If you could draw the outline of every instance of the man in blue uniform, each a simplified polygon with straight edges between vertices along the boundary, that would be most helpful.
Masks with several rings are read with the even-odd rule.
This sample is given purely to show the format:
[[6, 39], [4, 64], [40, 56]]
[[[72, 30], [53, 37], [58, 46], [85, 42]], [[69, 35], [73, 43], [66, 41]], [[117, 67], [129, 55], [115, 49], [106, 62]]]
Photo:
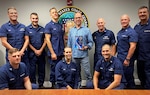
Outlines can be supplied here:
[[101, 49], [102, 45], [107, 44], [113, 45], [112, 46], [112, 55], [115, 55], [116, 49], [115, 43], [116, 43], [115, 37], [113, 32], [112, 31], [105, 28], [105, 22], [103, 18], [99, 18], [97, 21], [97, 24], [98, 30], [96, 31], [92, 34], [94, 43], [95, 43], [95, 47], [94, 60], [94, 69], [95, 67], [95, 66], [98, 60], [102, 57], [101, 53]]
[[144, 6], [140, 7], [138, 10], [138, 14], [140, 21], [138, 24], [136, 24], [134, 28], [135, 30], [138, 34], [139, 42], [138, 40], [137, 50], [138, 54], [137, 65], [138, 76], [141, 82], [142, 87], [147, 88], [145, 89], [150, 89], [150, 26], [149, 11], [148, 7]]
[[134, 29], [129, 25], [130, 19], [128, 15], [124, 14], [125, 15], [122, 15], [120, 20], [122, 27], [122, 29], [118, 32], [117, 37], [118, 42], [117, 45], [117, 52], [118, 52], [117, 56], [121, 61], [124, 67], [124, 71], [125, 77], [127, 81], [127, 88], [135, 88], [134, 75], [133, 77], [134, 68], [134, 64], [135, 58], [133, 56], [134, 52], [136, 48], [136, 45], [138, 41], [138, 36]]
[[68, 47], [67, 46], [64, 50], [64, 59], [63, 59], [57, 63], [55, 69], [56, 77], [56, 81], [58, 88], [74, 89], [76, 89], [78, 86], [78, 76], [79, 78], [78, 73], [79, 75], [76, 64], [73, 62], [72, 61], [72, 49]]
[[[92, 48], [93, 44], [93, 41], [92, 36], [90, 30], [86, 27], [82, 26], [82, 23], [83, 19], [81, 13], [75, 13], [74, 19], [75, 25], [74, 27], [70, 29], [68, 39], [68, 44], [67, 42], [68, 47], [71, 47], [73, 52], [72, 55], [73, 53], [73, 62], [75, 62], [76, 63], [79, 70], [79, 74], [81, 71], [81, 69], [80, 64], [81, 64], [83, 68], [85, 73], [86, 79], [88, 81], [92, 80], [92, 78], [90, 68], [89, 58], [88, 54], [88, 50]], [[81, 82], [81, 75], [79, 78], [79, 82], [80, 80]], [[80, 86], [80, 82], [79, 83], [79, 88]], [[79, 40], [81, 41], [78, 41]]]
[[16, 48], [20, 50], [20, 53], [22, 57], [22, 60], [21, 61], [25, 63], [29, 69], [29, 66], [27, 54], [26, 48], [27, 48], [29, 41], [28, 35], [26, 31], [25, 30], [25, 25], [22, 24], [17, 21], [18, 16], [16, 8], [12, 7], [8, 8], [8, 10], [9, 22], [6, 23], [1, 26], [0, 33], [1, 40], [2, 44], [6, 49], [6, 61], [8, 61], [8, 57], [7, 59], [8, 54], [8, 50], [14, 48]]
[[46, 41], [44, 39], [45, 37], [44, 32], [44, 28], [42, 26], [38, 25], [39, 17], [38, 19], [38, 14], [36, 13], [31, 13], [30, 17], [31, 23], [30, 25], [26, 27], [26, 31], [28, 32], [29, 36], [29, 44], [28, 51], [30, 67], [30, 79], [32, 83], [36, 83], [36, 63], [38, 67], [37, 71], [38, 69], [38, 83], [40, 88], [44, 87], [43, 86], [44, 81], [45, 77], [45, 51]]
[[94, 89], [104, 89], [108, 90], [113, 89], [121, 89], [125, 88], [125, 83], [126, 81], [123, 75], [123, 68], [122, 64], [118, 58], [112, 56], [111, 53], [112, 50], [110, 45], [106, 44], [105, 43], [102, 47], [102, 48], [101, 52], [103, 57], [100, 59], [99, 60], [96, 65], [95, 68], [95, 70], [93, 78]]
[[57, 63], [61, 60], [63, 56], [64, 46], [64, 33], [62, 25], [58, 22], [58, 13], [56, 8], [51, 8], [50, 11], [50, 15], [52, 19], [47, 25], [46, 23], [45, 30], [45, 36], [47, 45], [49, 50], [48, 53], [50, 63], [51, 67], [50, 76], [50, 82], [52, 83], [52, 87], [54, 87], [55, 83], [55, 67]]
[[19, 61], [21, 61], [20, 51], [18, 49], [14, 48], [13, 48], [9, 50], [8, 53], [8, 58], [9, 62], [8, 62], [1, 67], [0, 70], [0, 89], [26, 89], [31, 90], [32, 88], [31, 83], [30, 81], [28, 72], [25, 64]]

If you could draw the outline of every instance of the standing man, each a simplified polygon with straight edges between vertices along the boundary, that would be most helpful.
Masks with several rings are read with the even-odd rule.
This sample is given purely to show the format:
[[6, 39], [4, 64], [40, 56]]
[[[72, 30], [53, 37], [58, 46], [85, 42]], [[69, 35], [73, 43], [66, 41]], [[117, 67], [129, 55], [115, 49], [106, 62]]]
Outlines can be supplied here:
[[115, 44], [116, 42], [114, 34], [112, 31], [105, 28], [105, 22], [103, 18], [99, 18], [97, 21], [97, 24], [98, 30], [96, 31], [92, 34], [93, 38], [93, 40], [95, 43], [95, 47], [94, 62], [94, 69], [97, 62], [102, 56], [101, 51], [102, 45], [106, 44], [110, 44], [112, 47], [112, 55], [115, 55], [116, 51], [116, 47]]
[[39, 18], [38, 19], [38, 14], [36, 13], [31, 13], [30, 17], [31, 23], [30, 25], [26, 27], [26, 29], [29, 35], [29, 42], [28, 53], [29, 57], [30, 69], [30, 78], [32, 83], [36, 83], [36, 63], [38, 67], [38, 83], [40, 88], [44, 87], [43, 86], [44, 81], [45, 77], [45, 62], [46, 64], [45, 57], [45, 50], [44, 50], [46, 45], [46, 41], [44, 39], [45, 37], [44, 32], [44, 28], [38, 24]]
[[32, 88], [31, 83], [29, 77], [29, 75], [25, 64], [19, 61], [21, 61], [20, 51], [18, 49], [14, 48], [13, 48], [9, 50], [8, 53], [8, 59], [9, 61], [0, 68], [0, 89], [26, 89], [31, 90]]
[[98, 61], [95, 67], [95, 70], [93, 78], [94, 89], [108, 89], [106, 90], [115, 89], [121, 89], [125, 88], [125, 84], [124, 83], [126, 82], [124, 78], [123, 67], [121, 62], [118, 58], [114, 57], [111, 55], [112, 49], [110, 45], [108, 44], [104, 44], [102, 47], [101, 54], [102, 52], [102, 58], [98, 60]]
[[20, 53], [22, 58], [21, 61], [25, 63], [29, 69], [29, 64], [27, 55], [27, 51], [26, 49], [28, 45], [29, 41], [28, 33], [27, 33], [25, 29], [25, 25], [22, 24], [17, 21], [18, 15], [16, 8], [12, 7], [9, 7], [7, 13], [8, 11], [9, 22], [6, 23], [1, 26], [0, 33], [1, 40], [2, 44], [6, 49], [6, 61], [8, 61], [8, 50], [14, 48], [15, 48], [19, 49], [19, 53]]
[[121, 61], [122, 62], [124, 67], [124, 71], [125, 77], [127, 81], [127, 88], [135, 88], [134, 75], [133, 77], [134, 67], [134, 62], [135, 60], [133, 56], [134, 52], [136, 48], [136, 45], [138, 41], [138, 36], [134, 29], [133, 30], [129, 24], [130, 20], [130, 19], [128, 15], [124, 14], [125, 15], [122, 15], [120, 20], [122, 28], [118, 33], [117, 36], [118, 43], [117, 44], [117, 52], [118, 52], [117, 56]]
[[137, 66], [138, 76], [142, 86], [147, 89], [150, 89], [150, 60], [149, 62], [150, 58], [150, 26], [149, 11], [148, 7], [144, 6], [140, 7], [138, 10], [138, 14], [140, 21], [138, 24], [136, 24], [134, 28], [135, 30], [138, 34], [139, 41], [138, 42], [137, 49], [138, 55]]
[[51, 66], [50, 77], [50, 81], [52, 84], [52, 88], [54, 88], [55, 82], [55, 67], [57, 63], [61, 60], [63, 56], [64, 46], [64, 33], [62, 25], [58, 22], [58, 17], [59, 19], [57, 9], [53, 7], [54, 8], [51, 8], [49, 12], [50, 12], [50, 15], [52, 19], [47, 25], [46, 23], [45, 30], [45, 36], [47, 45], [49, 50], [48, 53], [49, 61]]
[[73, 58], [73, 62], [75, 62], [76, 63], [79, 70], [79, 76], [80, 74], [79, 80], [79, 88], [81, 85], [80, 86], [81, 80], [81, 75], [80, 75], [81, 70], [80, 63], [84, 69], [86, 77], [87, 82], [88, 80], [92, 80], [92, 78], [90, 68], [89, 58], [88, 53], [88, 49], [91, 49], [93, 45], [93, 41], [92, 36], [90, 30], [86, 27], [82, 26], [82, 23], [83, 19], [81, 13], [75, 13], [74, 17], [74, 21], [75, 25], [74, 27], [70, 29], [68, 39], [68, 43], [67, 45], [72, 48], [73, 54], [72, 52]]

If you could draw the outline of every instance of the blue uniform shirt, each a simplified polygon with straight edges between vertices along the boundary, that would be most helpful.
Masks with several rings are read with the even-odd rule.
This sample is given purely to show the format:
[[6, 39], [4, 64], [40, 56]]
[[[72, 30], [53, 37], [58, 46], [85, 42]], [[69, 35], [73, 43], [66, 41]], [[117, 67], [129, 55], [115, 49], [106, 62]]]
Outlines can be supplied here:
[[34, 48], [39, 49], [41, 48], [44, 42], [45, 35], [44, 34], [44, 28], [42, 26], [38, 26], [38, 28], [35, 28], [31, 25], [30, 25], [26, 27], [26, 29], [29, 35], [29, 39], [30, 43]]
[[78, 72], [76, 64], [72, 62], [69, 64], [68, 65], [64, 59], [63, 59], [57, 63], [55, 68], [56, 80], [57, 83], [60, 89], [62, 87], [67, 87], [65, 86], [69, 85], [73, 88], [77, 88], [78, 84], [78, 76], [79, 78], [78, 74], [79, 70]]
[[[51, 39], [50, 40], [52, 44], [52, 46], [54, 50], [54, 52], [55, 52], [57, 56], [62, 56], [63, 55], [64, 47], [64, 33], [62, 25], [58, 23], [56, 23], [52, 21], [50, 21], [47, 25], [46, 23], [45, 30], [45, 34], [50, 34], [51, 35]], [[51, 55], [49, 50], [48, 52], [48, 56], [50, 56]]]
[[140, 60], [147, 61], [145, 60], [150, 60], [150, 18], [147, 23], [148, 24], [142, 25], [140, 23], [136, 24], [134, 28], [135, 30], [138, 34], [138, 47], [137, 45], [138, 51], [138, 55], [139, 53], [138, 59]]
[[15, 89], [25, 89], [24, 84], [24, 78], [28, 76], [29, 74], [27, 73], [27, 69], [25, 64], [21, 62], [18, 69], [13, 69], [11, 65], [9, 64], [11, 63], [7, 63], [3, 65], [0, 69], [0, 89], [6, 89], [4, 88]]
[[88, 46], [88, 49], [91, 49], [93, 45], [93, 41], [92, 36], [90, 30], [86, 27], [82, 27], [84, 26], [80, 27], [78, 30], [76, 27], [71, 28], [69, 32], [68, 41], [67, 45], [72, 48], [73, 53], [72, 53], [74, 58], [83, 58], [87, 56], [88, 56], [88, 50], [78, 50], [83, 46]]
[[20, 23], [19, 23], [15, 25], [13, 25], [9, 22], [7, 22], [7, 23], [2, 25], [0, 31], [0, 37], [7, 37], [7, 40], [10, 45], [15, 48], [21, 49], [24, 44], [24, 40], [25, 42], [24, 37], [25, 36], [29, 34], [25, 31], [25, 25], [24, 25]]
[[133, 30], [130, 26], [125, 29], [121, 29], [118, 33], [117, 36], [117, 42], [118, 40], [117, 47], [117, 53], [118, 51], [117, 57], [120, 59], [124, 60], [126, 57], [128, 53], [129, 47], [130, 49], [130, 44], [128, 43], [133, 42], [138, 42], [138, 36], [134, 29]]
[[123, 66], [121, 62], [118, 58], [114, 57], [111, 57], [110, 61], [108, 62], [105, 61], [103, 57], [96, 63], [95, 70], [98, 72], [100, 72], [99, 81], [99, 87], [102, 88], [107, 88], [114, 80], [114, 74], [117, 74], [122, 75], [122, 80], [121, 81], [122, 83], [127, 81], [124, 79], [123, 72]]
[[96, 31], [92, 34], [94, 43], [95, 43], [95, 53], [98, 58], [100, 58], [102, 56], [101, 53], [101, 49], [104, 44], [110, 44], [111, 45], [116, 43], [115, 37], [113, 32], [109, 30], [105, 29], [104, 32], [99, 32], [99, 30]]

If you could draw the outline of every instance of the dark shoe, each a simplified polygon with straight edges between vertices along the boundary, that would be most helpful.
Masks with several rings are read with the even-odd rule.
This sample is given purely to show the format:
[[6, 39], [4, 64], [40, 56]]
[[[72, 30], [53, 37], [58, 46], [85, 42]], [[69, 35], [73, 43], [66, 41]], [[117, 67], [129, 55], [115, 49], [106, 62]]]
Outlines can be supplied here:
[[51, 89], [55, 89], [56, 87], [55, 83], [52, 83]]
[[38, 89], [45, 89], [46, 87], [42, 85], [38, 87], [40, 88]]

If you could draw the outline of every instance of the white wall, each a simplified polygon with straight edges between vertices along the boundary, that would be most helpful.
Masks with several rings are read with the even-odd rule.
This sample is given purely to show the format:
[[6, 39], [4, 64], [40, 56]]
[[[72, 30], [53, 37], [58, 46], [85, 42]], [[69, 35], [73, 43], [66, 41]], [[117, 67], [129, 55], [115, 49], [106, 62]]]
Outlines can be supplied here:
[[[88, 18], [91, 31], [93, 32], [97, 30], [96, 21], [99, 17], [101, 17], [105, 19], [107, 28], [110, 29], [116, 34], [119, 30], [121, 28], [120, 23], [120, 16], [124, 14], [128, 14], [130, 16], [131, 20], [131, 26], [133, 27], [139, 20], [137, 15], [137, 11], [140, 6], [144, 5], [148, 6], [148, 4], [149, 0], [73, 0], [73, 4], [74, 6], [79, 8], [85, 13]], [[17, 8], [19, 16], [18, 21], [26, 25], [29, 25], [30, 23], [29, 16], [31, 12], [37, 12], [39, 15], [40, 20], [39, 23], [43, 26], [45, 26], [46, 23], [50, 21], [49, 10], [52, 7], [56, 7], [58, 10], [61, 9], [67, 5], [66, 2], [68, 0], [0, 0], [0, 26], [4, 23], [8, 21], [7, 13], [7, 9], [8, 7], [13, 6]], [[5, 54], [5, 49], [0, 43], [0, 65], [1, 65], [5, 63], [5, 58], [4, 60]], [[92, 65], [93, 63], [94, 46], [93, 48], [90, 52], [90, 61]], [[47, 74], [48, 76], [50, 75], [48, 74]]]

